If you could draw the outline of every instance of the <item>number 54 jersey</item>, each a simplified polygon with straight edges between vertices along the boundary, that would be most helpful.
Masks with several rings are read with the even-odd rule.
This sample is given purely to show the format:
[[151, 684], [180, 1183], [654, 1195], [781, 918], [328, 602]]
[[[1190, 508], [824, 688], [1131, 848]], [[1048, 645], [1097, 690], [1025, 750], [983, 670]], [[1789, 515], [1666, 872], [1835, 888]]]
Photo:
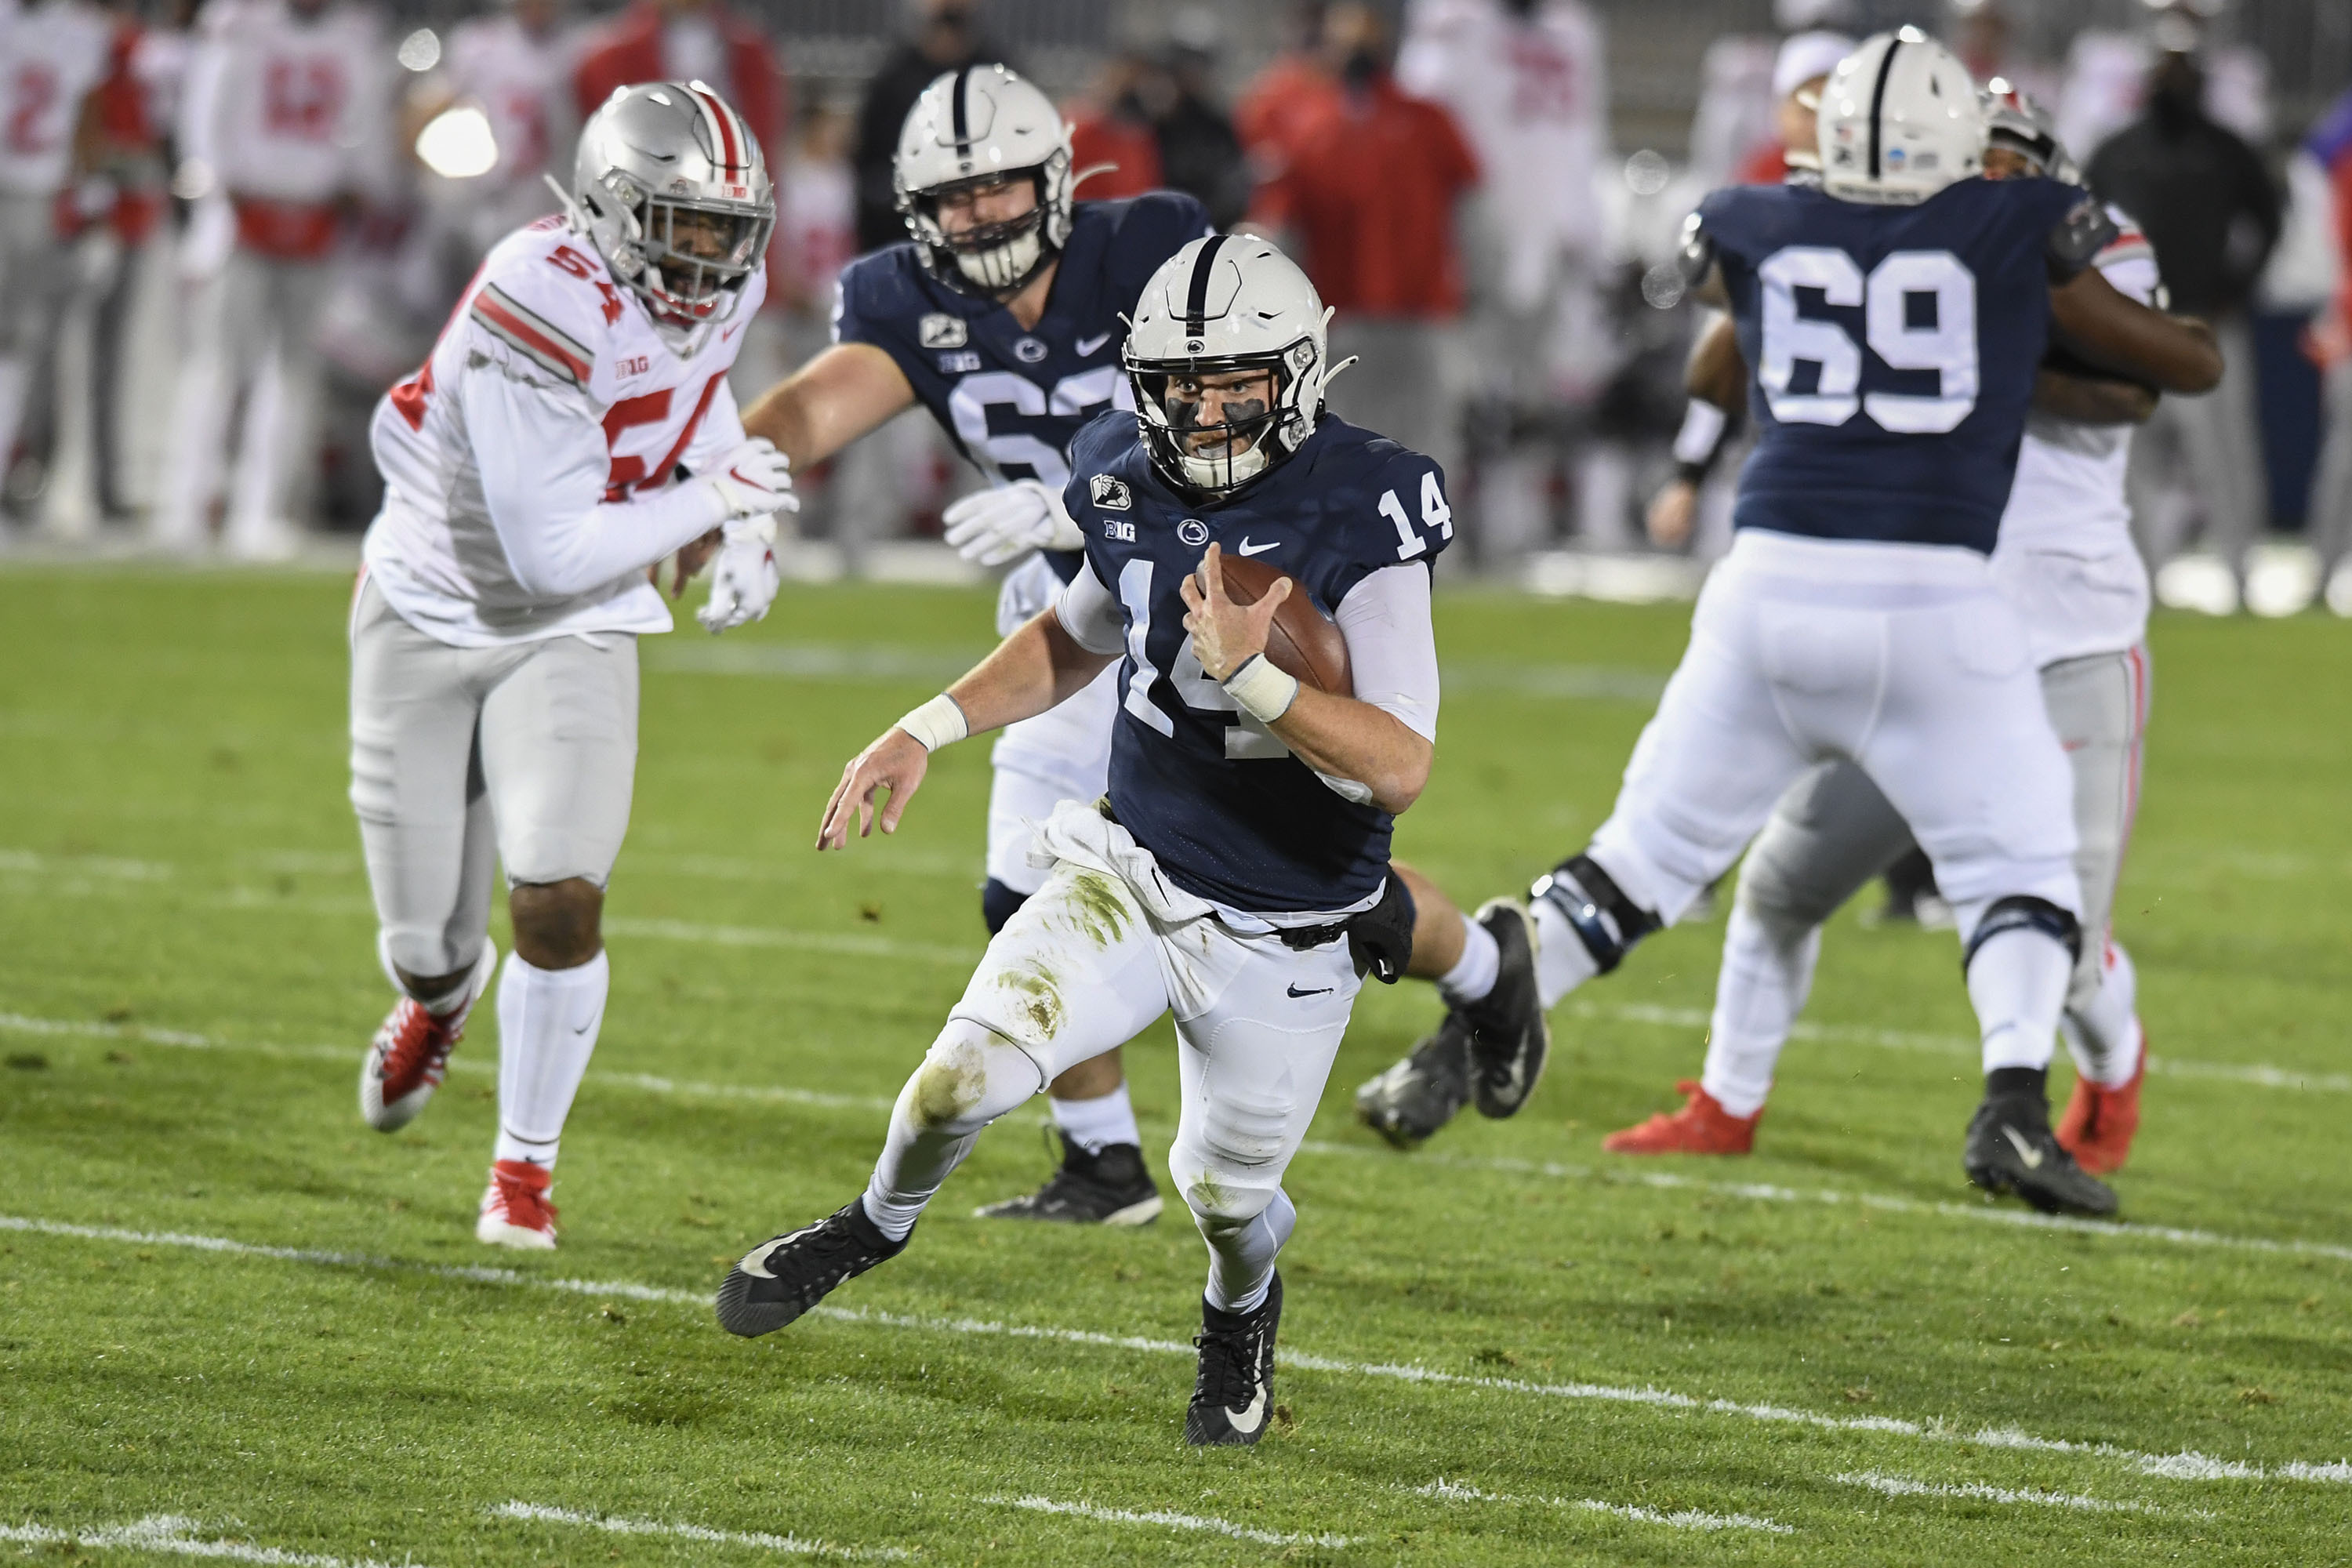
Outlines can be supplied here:
[[2049, 345], [2049, 286], [2082, 269], [2114, 231], [2103, 209], [2085, 192], [2043, 178], [1994, 181], [1961, 180], [1914, 206], [1845, 202], [1809, 186], [1749, 187], [1715, 192], [1698, 208], [1699, 235], [1711, 244], [1732, 302], [1739, 345], [1752, 372], [1750, 404], [1760, 427], [1758, 446], [1740, 477], [1734, 526], [1823, 538], [1958, 546], [1990, 554], [2013, 478], [2038, 367]]

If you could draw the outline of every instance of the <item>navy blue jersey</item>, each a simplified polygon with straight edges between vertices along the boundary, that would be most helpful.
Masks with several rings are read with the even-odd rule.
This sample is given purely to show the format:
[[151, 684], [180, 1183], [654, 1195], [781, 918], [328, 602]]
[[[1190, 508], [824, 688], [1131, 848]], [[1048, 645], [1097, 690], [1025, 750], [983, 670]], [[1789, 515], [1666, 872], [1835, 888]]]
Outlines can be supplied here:
[[2047, 345], [2053, 235], [2088, 195], [2049, 179], [1959, 181], [1916, 205], [1872, 205], [1836, 199], [1811, 186], [1744, 187], [1713, 193], [1699, 207], [1701, 233], [1712, 242], [1733, 308], [1760, 439], [1740, 478], [1734, 525], [1823, 538], [1964, 546], [1990, 555], [2011, 487], [2037, 373]]
[[1075, 474], [1064, 500], [1086, 538], [1087, 562], [1120, 605], [1127, 631], [1120, 714], [1113, 734], [1108, 792], [1114, 813], [1179, 887], [1232, 908], [1265, 912], [1342, 910], [1378, 892], [1387, 873], [1391, 817], [1375, 805], [1345, 800], [1236, 704], [1193, 657], [1180, 586], [1214, 541], [1228, 553], [1261, 559], [1288, 574], [1327, 616], [1368, 574], [1405, 561], [1433, 562], [1454, 531], [1441, 470], [1430, 458], [1327, 415], [1299, 453], [1227, 502], [1201, 508], [1169, 488], [1150, 464], [1132, 414], [1105, 413], [1084, 428], [1069, 452]]

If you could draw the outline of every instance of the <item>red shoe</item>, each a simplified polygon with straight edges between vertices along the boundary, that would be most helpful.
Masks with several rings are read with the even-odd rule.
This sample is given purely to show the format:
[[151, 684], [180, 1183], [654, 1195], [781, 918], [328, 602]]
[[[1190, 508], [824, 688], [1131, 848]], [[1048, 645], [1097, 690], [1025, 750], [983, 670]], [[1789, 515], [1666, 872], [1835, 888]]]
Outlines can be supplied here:
[[1745, 1118], [1732, 1116], [1695, 1080], [1680, 1080], [1675, 1089], [1688, 1097], [1683, 1109], [1674, 1113], [1654, 1115], [1642, 1124], [1610, 1134], [1601, 1145], [1607, 1152], [1639, 1154], [1687, 1153], [1717, 1154], [1749, 1154], [1761, 1110]]
[[552, 1172], [527, 1162], [499, 1160], [491, 1167], [491, 1178], [481, 1203], [476, 1236], [483, 1243], [522, 1249], [552, 1250], [556, 1247], [556, 1206], [549, 1200]]
[[471, 1009], [487, 989], [498, 964], [495, 946], [487, 942], [469, 979], [465, 1003], [450, 1014], [436, 1016], [413, 999], [404, 996], [380, 1026], [363, 1059], [358, 1095], [363, 1118], [375, 1131], [391, 1131], [403, 1127], [420, 1114], [443, 1079], [450, 1052], [462, 1037]]
[[2121, 1088], [2108, 1089], [2078, 1075], [2070, 1099], [2054, 1133], [2057, 1141], [2085, 1172], [2100, 1176], [2122, 1168], [2126, 1160], [2140, 1120], [2139, 1095], [2146, 1070], [2147, 1040], [2143, 1029], [2142, 1056], [2132, 1078]]

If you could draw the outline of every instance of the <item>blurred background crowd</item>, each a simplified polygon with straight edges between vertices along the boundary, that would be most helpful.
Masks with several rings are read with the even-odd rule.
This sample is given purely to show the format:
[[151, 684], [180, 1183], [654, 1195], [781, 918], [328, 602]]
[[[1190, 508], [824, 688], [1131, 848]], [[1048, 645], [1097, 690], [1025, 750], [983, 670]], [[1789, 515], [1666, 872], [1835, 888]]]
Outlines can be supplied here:
[[[1332, 352], [1365, 362], [1333, 387], [1337, 410], [1441, 459], [1478, 570], [1547, 589], [1633, 595], [1682, 592], [1728, 539], [1729, 461], [1676, 513], [1651, 506], [1675, 475], [1683, 358], [1696, 323], [1670, 262], [1682, 216], [1715, 185], [1782, 177], [1784, 147], [1811, 145], [1808, 89], [1858, 36], [1906, 21], [1942, 34], [1985, 81], [1998, 77], [2044, 103], [2093, 185], [2142, 222], [2179, 309], [2218, 322], [2231, 367], [2219, 392], [2168, 403], [2137, 447], [2133, 486], [2142, 542], [2166, 600], [2209, 610], [2352, 609], [2352, 0], [0, 0], [0, 539], [17, 550], [156, 550], [278, 559], [367, 525], [379, 490], [365, 437], [374, 398], [417, 364], [485, 250], [510, 227], [552, 210], [583, 113], [627, 82], [698, 77], [721, 89], [764, 140], [781, 192], [769, 301], [736, 371], [744, 401], [825, 342], [834, 278], [849, 256], [904, 237], [890, 199], [890, 151], [903, 113], [936, 73], [1000, 58], [1045, 85], [1073, 121], [1082, 200], [1172, 185], [1286, 243], [1337, 310]], [[799, 566], [819, 574], [948, 557], [917, 547], [967, 475], [918, 411], [804, 479]]]

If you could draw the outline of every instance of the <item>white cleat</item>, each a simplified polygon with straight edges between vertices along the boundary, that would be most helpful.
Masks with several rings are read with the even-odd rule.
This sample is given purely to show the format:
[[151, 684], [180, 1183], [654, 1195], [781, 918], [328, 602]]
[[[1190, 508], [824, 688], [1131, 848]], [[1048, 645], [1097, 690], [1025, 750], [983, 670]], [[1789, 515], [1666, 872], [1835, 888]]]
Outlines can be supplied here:
[[477, 1239], [485, 1244], [526, 1250], [555, 1250], [557, 1207], [550, 1201], [552, 1173], [526, 1162], [501, 1160], [493, 1163], [490, 1181], [482, 1200], [477, 1227]]

